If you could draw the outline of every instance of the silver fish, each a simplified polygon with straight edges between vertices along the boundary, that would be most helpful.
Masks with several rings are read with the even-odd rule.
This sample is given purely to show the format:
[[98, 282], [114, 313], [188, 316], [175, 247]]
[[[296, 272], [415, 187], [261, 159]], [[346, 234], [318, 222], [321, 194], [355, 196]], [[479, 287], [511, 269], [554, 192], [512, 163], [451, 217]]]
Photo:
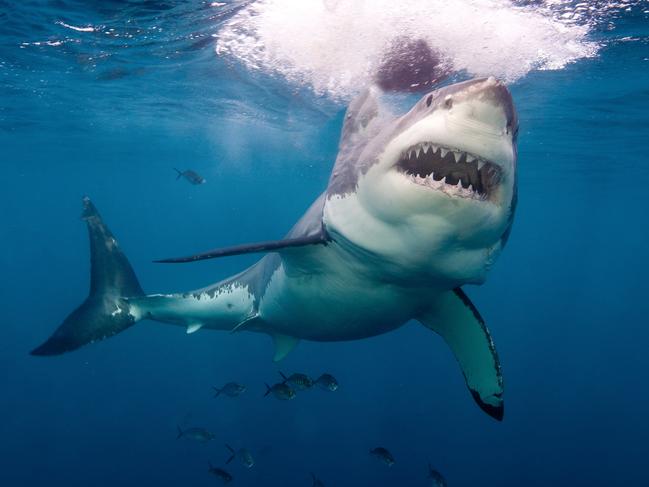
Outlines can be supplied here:
[[206, 442], [215, 438], [215, 435], [203, 428], [197, 427], [191, 427], [183, 430], [177, 425], [177, 439], [183, 438], [182, 437], [201, 442]]
[[432, 487], [447, 487], [447, 483], [444, 477], [429, 464], [428, 465], [428, 478], [430, 482], [429, 485]]
[[382, 447], [377, 447], [370, 450], [370, 454], [374, 456], [382, 462], [391, 467], [395, 462], [394, 458], [390, 452], [386, 448]]
[[226, 444], [226, 448], [230, 451], [231, 455], [226, 461], [225, 463], [228, 464], [236, 457], [238, 456], [243, 466], [248, 469], [253, 467], [255, 463], [251, 453], [248, 449], [244, 448], [237, 450]]
[[320, 376], [315, 382], [315, 384], [324, 389], [331, 391], [335, 391], [338, 389], [339, 385], [336, 379], [332, 375], [325, 373]]
[[294, 373], [287, 377], [280, 371], [279, 373], [283, 379], [285, 384], [286, 383], [290, 384], [295, 390], [305, 390], [312, 387], [314, 384], [313, 380], [306, 375], [301, 373]]
[[177, 180], [183, 177], [193, 185], [200, 185], [205, 183], [207, 181], [203, 177], [193, 170], [189, 170], [181, 171], [175, 168], [173, 169], [178, 173]]
[[237, 397], [243, 393], [247, 390], [246, 386], [233, 382], [229, 382], [224, 385], [220, 388], [214, 387], [215, 393], [214, 397], [218, 397], [221, 393], [229, 397]]
[[324, 483], [319, 479], [316, 477], [314, 473], [311, 473], [312, 479], [313, 480], [312, 487], [324, 487]]
[[233, 479], [232, 475], [226, 471], [220, 468], [216, 467], [213, 466], [210, 461], [209, 466], [209, 473], [213, 474], [214, 475], [221, 480], [224, 484], [227, 483], [231, 482]]
[[271, 394], [278, 399], [283, 400], [289, 400], [293, 399], [296, 395], [295, 391], [287, 385], [283, 383], [277, 383], [272, 386], [266, 385], [267, 390], [263, 397], [265, 397]]

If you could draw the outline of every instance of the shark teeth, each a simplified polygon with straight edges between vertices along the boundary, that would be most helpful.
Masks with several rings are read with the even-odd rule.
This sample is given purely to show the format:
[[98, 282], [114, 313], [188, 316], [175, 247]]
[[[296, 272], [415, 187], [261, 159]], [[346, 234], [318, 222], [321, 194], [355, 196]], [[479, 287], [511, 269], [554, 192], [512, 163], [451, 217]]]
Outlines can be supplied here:
[[473, 199], [485, 200], [501, 181], [502, 171], [498, 165], [473, 154], [457, 149], [439, 146], [429, 142], [422, 142], [407, 149], [396, 163], [396, 167], [412, 179], [416, 184], [443, 191], [450, 196], [454, 196]]
[[408, 177], [417, 185], [440, 191], [451, 197], [457, 197], [479, 201], [485, 201], [487, 197], [476, 192], [470, 184], [468, 188], [462, 187], [461, 181], [454, 185], [447, 182], [445, 177], [438, 181], [434, 180], [432, 176], [423, 177], [415, 175], [409, 175]]

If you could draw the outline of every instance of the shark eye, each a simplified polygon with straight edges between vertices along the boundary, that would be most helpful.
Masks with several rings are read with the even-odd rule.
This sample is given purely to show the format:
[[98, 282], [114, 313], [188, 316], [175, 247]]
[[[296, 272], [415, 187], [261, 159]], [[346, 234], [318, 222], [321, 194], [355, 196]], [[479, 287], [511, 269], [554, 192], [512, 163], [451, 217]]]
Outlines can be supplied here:
[[430, 106], [432, 102], [433, 96], [431, 95], [430, 94], [426, 100], [426, 106], [429, 107], [430, 107]]

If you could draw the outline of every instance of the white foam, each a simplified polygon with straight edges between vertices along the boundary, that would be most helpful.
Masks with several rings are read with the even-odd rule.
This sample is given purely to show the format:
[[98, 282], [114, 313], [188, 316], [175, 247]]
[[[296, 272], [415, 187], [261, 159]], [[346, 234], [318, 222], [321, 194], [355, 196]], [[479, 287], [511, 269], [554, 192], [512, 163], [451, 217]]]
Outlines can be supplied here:
[[515, 81], [534, 69], [559, 69], [579, 59], [594, 56], [598, 49], [597, 44], [588, 40], [588, 23], [576, 21], [582, 10], [574, 9], [574, 15], [562, 17], [566, 12], [564, 2], [553, 0], [558, 5], [554, 11], [550, 0], [539, 7], [516, 7], [508, 0], [401, 0], [397, 2], [385, 0], [259, 0], [244, 9], [226, 23], [219, 32], [216, 50], [218, 55], [234, 57], [250, 69], [258, 69], [281, 75], [292, 83], [309, 86], [317, 93], [345, 99], [369, 83], [386, 50], [396, 38], [405, 36], [426, 41], [447, 56], [454, 69], [475, 76], [492, 75], [509, 82]]
[[62, 21], [58, 21], [54, 23], [75, 31], [80, 32], [95, 32], [95, 27], [91, 26], [80, 27], [68, 24]]

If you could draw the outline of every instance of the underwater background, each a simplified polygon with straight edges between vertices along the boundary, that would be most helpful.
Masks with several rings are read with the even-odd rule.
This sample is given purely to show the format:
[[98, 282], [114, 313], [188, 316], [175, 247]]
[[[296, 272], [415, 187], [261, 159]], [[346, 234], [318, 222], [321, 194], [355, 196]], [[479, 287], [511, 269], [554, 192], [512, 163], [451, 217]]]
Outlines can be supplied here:
[[[0, 3], [0, 297], [0, 486], [212, 485], [220, 481], [208, 474], [208, 461], [222, 466], [229, 454], [224, 445], [249, 448], [257, 463], [250, 471], [235, 462], [227, 467], [236, 486], [309, 486], [314, 471], [326, 486], [390, 485], [425, 486], [428, 462], [443, 474], [451, 486], [649, 486], [649, 321], [646, 308], [649, 253], [649, 2], [643, 1], [388, 1], [327, 0], [234, 2], [31, 0]], [[111, 339], [56, 358], [28, 356], [87, 295], [89, 272], [87, 233], [80, 219], [82, 195], [90, 195], [127, 254], [146, 292], [186, 291], [213, 283], [252, 264], [259, 256], [241, 256], [179, 266], [154, 265], [152, 259], [245, 242], [280, 238], [325, 187], [334, 160], [345, 106], [368, 82], [382, 50], [400, 36], [422, 37], [442, 51], [458, 79], [491, 74], [508, 82], [519, 113], [519, 204], [511, 239], [484, 286], [465, 288], [489, 325], [505, 370], [505, 419], [499, 424], [475, 407], [451, 352], [440, 338], [414, 323], [377, 338], [342, 343], [302, 342], [281, 364], [273, 364], [271, 339], [261, 334], [200, 332], [187, 336], [182, 328], [146, 321]], [[287, 403], [264, 397], [264, 382], [278, 382], [278, 372], [332, 373], [341, 384], [337, 392], [307, 391]], [[176, 425], [207, 427], [217, 438], [205, 444], [176, 438]], [[240, 398], [213, 398], [212, 388], [232, 380], [249, 386]], [[177, 179], [173, 168], [197, 170], [208, 182], [197, 187]], [[370, 456], [367, 450], [380, 445], [392, 451], [397, 463], [389, 468]]]

